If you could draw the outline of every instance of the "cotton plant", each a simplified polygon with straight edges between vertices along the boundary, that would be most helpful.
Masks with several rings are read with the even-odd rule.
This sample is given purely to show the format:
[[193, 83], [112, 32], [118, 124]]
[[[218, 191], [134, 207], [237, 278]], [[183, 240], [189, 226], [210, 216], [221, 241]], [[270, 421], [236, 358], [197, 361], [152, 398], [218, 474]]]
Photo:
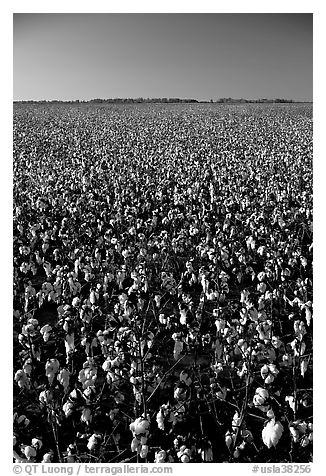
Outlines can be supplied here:
[[37, 438], [33, 438], [31, 441], [31, 443], [32, 447], [36, 449], [36, 450], [40, 450], [43, 446], [43, 443], [41, 439]]
[[178, 360], [180, 357], [181, 353], [183, 350], [183, 342], [182, 338], [181, 333], [174, 333], [173, 335], [172, 333], [172, 338], [174, 341], [174, 347], [173, 352], [174, 360]]
[[296, 410], [296, 406], [295, 399], [293, 395], [289, 395], [285, 397], [285, 401], [288, 402], [289, 407], [291, 408], [294, 413]]
[[241, 368], [237, 371], [237, 374], [241, 379], [247, 377], [248, 373], [248, 364], [245, 360], [242, 364]]
[[27, 462], [33, 461], [34, 463], [37, 453], [36, 449], [32, 446], [28, 445], [23, 445], [23, 446], [22, 450], [27, 460]]
[[279, 371], [276, 366], [275, 364], [267, 364], [263, 365], [260, 371], [262, 379], [264, 380], [265, 384], [269, 384], [273, 382], [279, 373]]
[[59, 362], [56, 358], [51, 358], [53, 359], [48, 359], [45, 365], [45, 374], [48, 379], [50, 385], [52, 385], [57, 373], [58, 373], [60, 367], [60, 363]]
[[85, 346], [85, 352], [88, 357], [93, 354], [93, 349], [98, 346], [98, 342], [97, 337], [93, 337], [91, 340], [90, 338], [85, 336], [81, 341], [81, 344], [84, 348]]
[[53, 461], [53, 459], [54, 455], [52, 450], [48, 451], [50, 452], [44, 453], [44, 454], [41, 462], [44, 463], [52, 463]]
[[25, 428], [29, 426], [30, 425], [30, 421], [27, 417], [27, 416], [23, 414], [18, 416], [17, 411], [13, 416], [13, 418], [14, 424], [18, 425], [20, 427]]
[[76, 452], [76, 447], [72, 444], [70, 444], [67, 448], [66, 452], [65, 453], [65, 461], [68, 463], [75, 463], [76, 461], [76, 456], [75, 458]]
[[300, 357], [305, 354], [306, 349], [306, 345], [304, 341], [297, 337], [296, 337], [290, 344], [293, 351], [294, 357]]
[[64, 413], [66, 418], [67, 418], [72, 415], [75, 405], [74, 403], [68, 400], [63, 405], [62, 409]]
[[87, 424], [85, 425], [89, 426], [93, 418], [92, 412], [90, 407], [85, 407], [82, 409], [82, 413], [80, 419], [81, 422]]
[[51, 390], [47, 389], [44, 390], [39, 393], [39, 399], [40, 403], [46, 406], [48, 406], [53, 400], [53, 394]]
[[256, 329], [258, 333], [258, 336], [261, 341], [267, 342], [271, 339], [272, 335], [272, 323], [270, 320], [266, 320], [268, 321], [261, 322], [257, 325]]
[[83, 364], [83, 368], [80, 371], [78, 375], [78, 381], [82, 383], [82, 388], [85, 389], [89, 386], [93, 386], [95, 384], [97, 377], [97, 369], [93, 362], [91, 358], [87, 358], [89, 359]]
[[99, 446], [102, 439], [102, 435], [98, 434], [99, 433], [95, 433], [91, 435], [88, 440], [87, 445], [88, 450], [93, 451], [95, 451]]
[[158, 412], [156, 416], [156, 421], [158, 425], [158, 428], [164, 431], [165, 429], [165, 422], [169, 422], [173, 424], [176, 422], [176, 418], [172, 410], [168, 404], [165, 404], [161, 405]]
[[304, 303], [303, 307], [305, 311], [305, 316], [306, 322], [308, 327], [310, 327], [312, 318], [312, 302], [310, 301], [306, 301], [308, 302]]
[[48, 342], [49, 339], [51, 334], [52, 328], [49, 324], [45, 324], [40, 330], [40, 332], [42, 335], [44, 342]]
[[281, 349], [284, 345], [283, 341], [281, 340], [279, 336], [273, 335], [271, 339], [271, 345], [276, 349]]
[[233, 416], [232, 423], [232, 430], [235, 431], [239, 428], [240, 428], [241, 424], [241, 418], [238, 411], [236, 411]]
[[236, 432], [235, 434], [236, 427], [232, 432], [229, 430], [227, 431], [225, 435], [225, 441], [226, 447], [230, 450], [233, 445], [234, 445], [236, 438]]
[[259, 387], [255, 390], [255, 394], [253, 398], [253, 402], [254, 406], [264, 412], [266, 412], [269, 410], [270, 406], [268, 402], [269, 398], [269, 394], [268, 390], [261, 387]]
[[182, 445], [177, 453], [177, 457], [178, 457], [181, 463], [189, 463], [191, 458], [191, 451], [186, 445]]
[[276, 447], [279, 442], [279, 441], [282, 436], [284, 429], [283, 425], [278, 421], [277, 422], [275, 418], [271, 418], [265, 425], [262, 431], [262, 438], [263, 442], [269, 449], [272, 447]]
[[74, 333], [70, 333], [72, 334], [66, 334], [66, 335], [64, 339], [66, 355], [66, 363], [68, 363], [71, 355], [75, 350], [75, 346]]
[[29, 318], [26, 324], [22, 326], [22, 328], [21, 333], [26, 336], [30, 336], [31, 337], [36, 336], [39, 331], [39, 325], [38, 320], [33, 318]]
[[31, 383], [30, 379], [28, 375], [23, 369], [20, 369], [16, 371], [14, 378], [18, 385], [21, 389], [30, 389], [31, 385]]
[[70, 373], [68, 369], [64, 368], [62, 369], [61, 369], [57, 376], [57, 379], [59, 383], [63, 386], [65, 392], [67, 392], [69, 387], [69, 385]]
[[313, 424], [299, 419], [294, 421], [289, 424], [290, 433], [294, 443], [299, 443], [303, 447], [308, 446], [313, 440]]
[[293, 325], [294, 329], [294, 334], [297, 339], [301, 341], [303, 340], [303, 338], [307, 333], [307, 332], [304, 321], [296, 320]]
[[[215, 324], [217, 332], [223, 332], [226, 326], [226, 323], [225, 319], [221, 318], [219, 318], [216, 316]], [[213, 310], [213, 314], [214, 316], [214, 312]]]
[[159, 450], [155, 452], [155, 456], [154, 463], [165, 463], [167, 455], [165, 450], [159, 449], [161, 450]]
[[139, 417], [133, 421], [129, 426], [131, 433], [132, 431], [133, 438], [131, 444], [131, 451], [140, 454], [142, 458], [146, 458], [148, 451], [148, 447], [147, 442], [149, 434], [149, 429], [150, 423], [148, 418]]
[[24, 363], [23, 365], [23, 369], [22, 370], [24, 371], [28, 378], [30, 378], [33, 369], [32, 360], [31, 358], [27, 358]]
[[192, 380], [189, 374], [186, 370], [182, 370], [179, 375], [179, 379], [181, 383], [182, 381], [188, 388], [191, 385], [192, 381]]

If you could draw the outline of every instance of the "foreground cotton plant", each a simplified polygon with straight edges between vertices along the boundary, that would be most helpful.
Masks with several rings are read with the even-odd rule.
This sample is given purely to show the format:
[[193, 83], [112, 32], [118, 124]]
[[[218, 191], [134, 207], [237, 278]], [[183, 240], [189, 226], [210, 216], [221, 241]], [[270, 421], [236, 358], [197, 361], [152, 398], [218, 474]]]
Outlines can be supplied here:
[[60, 365], [58, 360], [54, 358], [50, 359], [48, 359], [45, 365], [45, 373], [48, 379], [50, 385], [52, 385], [52, 384], [57, 373], [59, 369]]
[[189, 463], [190, 461], [191, 454], [191, 450], [184, 445], [180, 447], [180, 449], [177, 454], [178, 457], [182, 463]]
[[271, 406], [267, 403], [266, 405], [266, 401], [269, 399], [269, 394], [268, 390], [264, 389], [265, 388], [258, 387], [253, 398], [253, 402], [254, 406], [264, 412], [267, 412], [270, 407]]
[[142, 458], [146, 458], [148, 451], [147, 441], [149, 433], [149, 427], [150, 423], [148, 418], [140, 417], [133, 422], [129, 425], [130, 431], [132, 431], [133, 437], [131, 444], [131, 452], [137, 452]]
[[162, 404], [157, 414], [156, 419], [158, 426], [158, 428], [164, 431], [165, 427], [165, 421], [170, 422], [173, 424], [176, 422], [176, 418], [174, 414], [171, 410], [169, 405], [167, 404]]
[[272, 418], [265, 426], [262, 431], [262, 438], [265, 445], [269, 448], [273, 447], [272, 446], [276, 447], [282, 435], [284, 430], [283, 426], [280, 422], [275, 420], [275, 418]]
[[88, 441], [87, 446], [87, 447], [90, 451], [94, 451], [98, 446], [101, 440], [102, 436], [98, 434], [92, 434]]
[[285, 401], [287, 401], [289, 405], [293, 412], [295, 412], [295, 399], [293, 395], [290, 395], [285, 397]]
[[304, 421], [300, 420], [294, 420], [296, 421], [290, 423], [289, 428], [294, 443], [298, 443], [299, 442], [302, 447], [306, 447], [313, 439], [313, 427], [312, 423], [308, 423]]
[[233, 431], [232, 433], [228, 430], [225, 435], [225, 443], [228, 449], [230, 450], [231, 446], [234, 445], [236, 437], [236, 435]]
[[36, 456], [36, 449], [31, 446], [28, 446], [28, 445], [23, 448], [23, 452], [26, 457], [28, 461], [34, 460], [34, 459]]
[[23, 389], [25, 388], [28, 389], [30, 388], [30, 380], [28, 376], [24, 371], [25, 370], [19, 369], [15, 374], [14, 378], [20, 388]]
[[97, 369], [93, 362], [91, 358], [88, 358], [86, 362], [83, 364], [83, 368], [80, 371], [78, 375], [78, 379], [82, 384], [83, 389], [85, 389], [89, 386], [93, 386], [95, 383], [97, 376]]
[[180, 358], [181, 353], [183, 350], [183, 343], [181, 333], [175, 333], [172, 335], [172, 339], [175, 341], [173, 353], [174, 359], [177, 360]]
[[164, 463], [166, 458], [166, 451], [164, 450], [160, 450], [155, 452], [155, 456], [154, 463]]
[[42, 459], [42, 463], [51, 463], [53, 459], [53, 455], [54, 456], [52, 451], [50, 449], [50, 451], [44, 454]]
[[43, 444], [42, 440], [41, 440], [38, 438], [33, 438], [31, 444], [32, 442], [32, 447], [33, 447], [37, 450], [42, 448]]
[[64, 368], [65, 369], [61, 369], [57, 376], [57, 379], [59, 382], [63, 387], [66, 393], [68, 390], [70, 373], [68, 369]]
[[261, 369], [261, 376], [264, 380], [265, 383], [268, 384], [272, 383], [277, 375], [278, 375], [279, 371], [274, 364], [265, 364]]
[[45, 324], [40, 330], [41, 335], [42, 334], [44, 342], [48, 342], [52, 328], [49, 324]]
[[235, 431], [240, 427], [241, 423], [241, 419], [238, 412], [236, 411], [233, 417], [232, 424], [232, 430]]

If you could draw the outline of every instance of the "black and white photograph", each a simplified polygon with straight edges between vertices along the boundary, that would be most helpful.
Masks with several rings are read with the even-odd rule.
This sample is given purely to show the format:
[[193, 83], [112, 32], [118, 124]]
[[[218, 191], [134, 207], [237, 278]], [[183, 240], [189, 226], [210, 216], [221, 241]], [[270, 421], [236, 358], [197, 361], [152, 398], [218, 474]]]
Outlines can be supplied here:
[[307, 3], [307, 13], [151, 13], [13, 12], [13, 32], [12, 199], [13, 305], [12, 420], [14, 469], [42, 463], [42, 467], [74, 468], [78, 465], [103, 465], [103, 469], [124, 463], [134, 470], [154, 463], [155, 472], [171, 473], [176, 463], [251, 463], [249, 473], [264, 473], [262, 464], [288, 468], [285, 472], [311, 472], [313, 451], [313, 16]]

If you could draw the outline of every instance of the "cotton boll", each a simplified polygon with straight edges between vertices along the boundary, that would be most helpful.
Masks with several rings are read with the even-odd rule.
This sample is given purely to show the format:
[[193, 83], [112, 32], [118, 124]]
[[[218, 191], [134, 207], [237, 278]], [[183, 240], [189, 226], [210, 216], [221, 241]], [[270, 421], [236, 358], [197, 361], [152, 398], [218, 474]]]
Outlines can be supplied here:
[[81, 419], [82, 422], [89, 424], [92, 420], [91, 409], [89, 407], [85, 407], [82, 412]]
[[224, 319], [216, 319], [215, 321], [215, 325], [218, 332], [222, 332], [225, 328], [226, 322]]
[[58, 374], [57, 379], [62, 386], [63, 386], [65, 391], [67, 391], [69, 384], [70, 373], [68, 369], [62, 369]]
[[265, 363], [261, 369], [261, 376], [264, 380], [266, 378], [269, 372], [269, 369], [267, 365]]
[[32, 446], [37, 449], [41, 449], [43, 445], [42, 441], [41, 440], [37, 438], [33, 438], [31, 444], [32, 442]]
[[51, 463], [53, 458], [53, 454], [52, 452], [48, 452], [43, 455], [42, 463]]
[[29, 379], [27, 374], [21, 369], [20, 368], [15, 374], [14, 378], [20, 388], [29, 388], [30, 386], [30, 379]]
[[134, 437], [131, 443], [131, 450], [132, 452], [136, 452], [140, 444], [140, 441], [135, 437]]
[[175, 360], [178, 360], [183, 349], [183, 343], [180, 341], [176, 341], [174, 345], [173, 355]]
[[154, 462], [157, 463], [164, 463], [165, 461], [166, 456], [166, 452], [164, 450], [160, 450], [155, 453], [155, 458]]
[[274, 419], [275, 417], [274, 411], [271, 409], [267, 411], [266, 416], [266, 417], [270, 419]]
[[17, 425], [24, 424], [25, 427], [29, 425], [30, 422], [25, 415], [22, 415], [17, 418], [17, 424], [19, 424]]
[[40, 391], [39, 397], [39, 401], [44, 404], [47, 405], [52, 401], [53, 397], [52, 392], [49, 390], [45, 390], [41, 392]]
[[192, 382], [192, 380], [189, 376], [187, 372], [183, 370], [180, 374], [179, 377], [180, 381], [183, 382], [188, 386], [190, 386]]
[[162, 410], [160, 410], [157, 414], [156, 419], [158, 426], [159, 429], [164, 430], [164, 418], [162, 412]]
[[267, 423], [262, 431], [262, 438], [265, 445], [269, 448], [273, 447], [272, 446], [276, 447], [282, 435], [283, 431], [284, 430], [282, 425], [279, 421], [275, 421], [275, 419], [272, 419]]
[[139, 418], [135, 420], [135, 431], [137, 434], [141, 433], [145, 433], [149, 428], [149, 421], [145, 419], [141, 418]]
[[253, 398], [253, 402], [254, 406], [258, 408], [263, 411], [267, 411], [269, 407], [269, 405], [265, 405], [266, 401], [269, 397], [269, 394], [267, 390], [260, 387], [259, 386], [256, 390], [256, 392]]
[[225, 434], [225, 442], [228, 449], [230, 449], [231, 446], [234, 442], [234, 434], [229, 431]]
[[241, 420], [240, 416], [239, 416], [238, 412], [235, 412], [234, 417], [233, 415], [232, 425], [232, 429], [235, 430], [240, 426]]
[[142, 445], [140, 450], [140, 454], [139, 452], [141, 458], [143, 458], [143, 459], [147, 457], [148, 451], [148, 446], [146, 445]]
[[35, 457], [36, 455], [36, 449], [31, 446], [25, 446], [24, 451], [24, 453], [27, 459], [29, 460]]
[[63, 412], [64, 412], [66, 417], [68, 417], [72, 414], [74, 405], [72, 402], [67, 401], [63, 406]]
[[235, 459], [238, 459], [240, 457], [241, 453], [240, 449], [238, 448], [240, 447], [237, 447], [234, 452], [233, 455]]
[[271, 374], [269, 374], [265, 379], [265, 383], [268, 384], [272, 383], [274, 380], [274, 376]]
[[299, 433], [298, 429], [293, 426], [290, 426], [289, 429], [292, 436], [294, 442], [298, 442], [300, 437], [300, 433]]
[[287, 401], [290, 407], [293, 411], [294, 413], [295, 411], [295, 400], [293, 396], [291, 395], [292, 396], [287, 396], [285, 397], [285, 401]]
[[46, 324], [40, 329], [40, 333], [42, 334], [44, 342], [47, 342], [49, 339], [52, 328], [50, 325]]
[[87, 445], [87, 447], [90, 451], [95, 450], [98, 444], [98, 436], [94, 434], [89, 438]]
[[304, 377], [306, 370], [307, 372], [308, 366], [308, 359], [302, 359], [300, 363], [300, 368], [301, 376]]
[[74, 299], [72, 301], [72, 305], [74, 308], [78, 308], [80, 304], [81, 301], [80, 300], [78, 297], [74, 297]]

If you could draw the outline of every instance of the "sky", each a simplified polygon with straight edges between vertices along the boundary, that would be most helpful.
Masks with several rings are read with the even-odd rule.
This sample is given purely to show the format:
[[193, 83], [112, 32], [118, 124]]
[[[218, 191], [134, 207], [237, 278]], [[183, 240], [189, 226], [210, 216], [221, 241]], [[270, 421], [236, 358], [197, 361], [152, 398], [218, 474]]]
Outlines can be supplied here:
[[14, 100], [65, 100], [125, 97], [169, 97], [192, 98], [200, 100], [215, 100], [222, 97], [245, 98], [286, 98], [301, 101], [313, 101], [313, 15], [300, 13], [223, 14], [219, 13], [202, 14], [84, 13], [14, 13], [13, 18], [13, 78]]

